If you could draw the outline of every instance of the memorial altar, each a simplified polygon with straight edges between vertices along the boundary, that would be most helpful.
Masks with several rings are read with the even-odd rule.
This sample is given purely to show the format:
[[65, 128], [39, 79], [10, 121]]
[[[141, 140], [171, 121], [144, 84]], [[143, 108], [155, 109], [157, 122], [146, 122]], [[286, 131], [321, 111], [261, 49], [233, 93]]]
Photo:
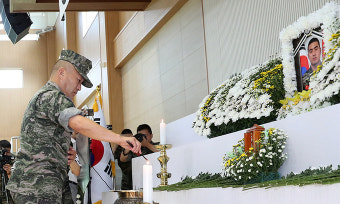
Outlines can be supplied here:
[[[336, 127], [340, 118], [340, 104], [265, 124], [262, 126], [266, 128], [272, 127], [284, 129], [288, 135], [287, 144], [285, 151], [289, 156], [278, 172], [282, 175], [286, 175], [291, 172], [298, 173], [310, 167], [315, 168], [324, 167], [332, 164], [335, 169], [340, 163], [340, 148], [337, 147], [340, 142], [340, 135]], [[245, 130], [210, 139], [203, 139], [196, 135], [198, 139], [192, 143], [188, 143], [180, 138], [193, 136], [190, 119], [195, 116], [191, 115], [176, 121], [168, 125], [167, 133], [173, 132], [178, 134], [167, 134], [167, 141], [173, 145], [172, 149], [167, 150], [167, 154], [170, 159], [168, 163], [168, 171], [172, 176], [168, 180], [169, 184], [173, 184], [179, 182], [186, 176], [196, 177], [200, 172], [220, 173], [222, 169], [222, 159], [226, 151], [230, 150], [233, 144], [244, 137]], [[154, 201], [164, 204], [171, 203], [204, 203], [211, 202], [224, 203], [221, 201], [247, 201], [247, 199], [261, 198], [261, 203], [279, 203], [283, 203], [300, 198], [299, 201], [311, 201], [308, 203], [334, 203], [338, 200], [340, 195], [338, 191], [340, 184], [332, 184], [328, 185], [313, 185], [301, 187], [295, 186], [289, 186], [266, 189], [259, 188], [243, 191], [242, 188], [228, 188], [194, 189], [176, 192], [154, 191]], [[146, 161], [142, 158], [135, 158], [133, 161], [133, 179], [134, 189], [140, 189], [143, 185], [141, 170]], [[158, 187], [161, 183], [156, 174], [160, 171], [160, 166], [157, 160], [159, 153], [154, 153], [146, 156], [154, 167], [153, 177], [154, 187]], [[320, 197], [322, 197], [322, 202], [316, 202]]]
[[[319, 10], [305, 17], [301, 17], [298, 21], [284, 29], [279, 36], [282, 42], [282, 56], [254, 67], [227, 80], [214, 90], [201, 102], [198, 112], [167, 124], [166, 135], [166, 143], [172, 147], [166, 150], [167, 162], [167, 172], [170, 176], [167, 181], [169, 185], [181, 182], [186, 177], [195, 177], [201, 173], [223, 174], [224, 165], [223, 158], [227, 152], [232, 151], [233, 146], [243, 139], [246, 131], [254, 125], [249, 123], [257, 120], [264, 129], [276, 128], [283, 130], [288, 136], [284, 149], [288, 157], [277, 171], [283, 177], [293, 172], [297, 174], [307, 169], [316, 169], [332, 165], [334, 170], [340, 165], [340, 150], [338, 146], [340, 142], [340, 134], [337, 128], [340, 118], [340, 81], [339, 18], [339, 6], [334, 3], [329, 3]], [[305, 186], [288, 185], [279, 187], [245, 189], [241, 187], [237, 188], [193, 188], [188, 190], [172, 191], [153, 190], [153, 201], [162, 204], [172, 204], [176, 203], [195, 204], [238, 202], [244, 203], [252, 201], [256, 203], [337, 203], [340, 196], [339, 192], [340, 183], [335, 182], [331, 184], [312, 184]], [[302, 67], [303, 51], [305, 45], [322, 32], [319, 40], [322, 41], [323, 63], [314, 71], [307, 84], [301, 79], [306, 67]], [[133, 189], [138, 190], [143, 188], [143, 167], [146, 162], [144, 158], [139, 157], [132, 160], [133, 176]], [[160, 152], [145, 155], [153, 167], [152, 178], [154, 188], [164, 185], [157, 176], [162, 170], [159, 162]], [[104, 193], [108, 203], [112, 202], [113, 195], [109, 193]]]

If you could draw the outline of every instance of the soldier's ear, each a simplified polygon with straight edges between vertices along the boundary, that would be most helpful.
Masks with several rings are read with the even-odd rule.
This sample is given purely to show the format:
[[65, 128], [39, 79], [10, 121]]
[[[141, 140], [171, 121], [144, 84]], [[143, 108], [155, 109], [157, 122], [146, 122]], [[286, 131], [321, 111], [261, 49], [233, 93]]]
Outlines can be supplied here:
[[62, 67], [58, 70], [58, 74], [59, 78], [63, 78], [63, 76], [64, 76], [66, 71], [64, 67]]

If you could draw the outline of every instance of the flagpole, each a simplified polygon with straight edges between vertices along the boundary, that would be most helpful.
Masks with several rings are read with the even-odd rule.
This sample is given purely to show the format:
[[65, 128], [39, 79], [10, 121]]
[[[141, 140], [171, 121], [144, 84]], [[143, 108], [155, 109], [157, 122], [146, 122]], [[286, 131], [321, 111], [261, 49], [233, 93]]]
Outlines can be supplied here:
[[89, 137], [88, 139], [89, 147], [88, 145], [89, 151], [89, 161], [90, 159], [89, 166], [89, 176], [90, 180], [89, 178], [88, 189], [87, 187], [88, 191], [88, 204], [92, 204], [91, 197], [91, 179], [92, 181], [91, 174], [91, 156], [92, 152], [91, 147], [91, 140]]
[[101, 89], [101, 85], [97, 85], [96, 88], [97, 93], [99, 96]]
[[[91, 195], [92, 191], [91, 193], [91, 179], [92, 181], [91, 174], [91, 163], [90, 161], [89, 167], [90, 171], [89, 172], [89, 176], [90, 180], [89, 178], [88, 191], [88, 204], [92, 204]], [[96, 90], [98, 98], [99, 99], [101, 89], [101, 85], [97, 85], [96, 88]], [[92, 151], [90, 147], [91, 147], [91, 142], [92, 142], [90, 138], [88, 139], [89, 141], [89, 158], [91, 158], [91, 155]]]

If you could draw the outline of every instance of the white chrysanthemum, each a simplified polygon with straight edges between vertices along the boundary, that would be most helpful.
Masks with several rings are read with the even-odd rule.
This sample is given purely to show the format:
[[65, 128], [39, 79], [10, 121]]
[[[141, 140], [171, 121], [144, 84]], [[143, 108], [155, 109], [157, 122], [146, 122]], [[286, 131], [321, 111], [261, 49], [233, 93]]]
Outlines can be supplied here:
[[214, 126], [218, 126], [222, 124], [224, 120], [224, 119], [225, 118], [221, 117], [217, 119], [214, 124], [216, 125]]

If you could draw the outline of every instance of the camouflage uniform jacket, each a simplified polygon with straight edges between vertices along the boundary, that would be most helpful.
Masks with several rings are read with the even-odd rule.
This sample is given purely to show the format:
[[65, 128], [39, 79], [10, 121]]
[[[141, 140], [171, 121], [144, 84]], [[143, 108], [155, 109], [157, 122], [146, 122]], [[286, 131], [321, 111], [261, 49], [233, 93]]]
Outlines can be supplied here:
[[306, 85], [310, 86], [309, 85], [310, 79], [313, 74], [313, 69], [310, 67], [304, 74], [302, 77], [302, 82], [303, 88], [304, 90]]
[[71, 99], [66, 96], [54, 82], [48, 81], [34, 96], [31, 100], [25, 112], [21, 128], [20, 139], [20, 147], [11, 177], [7, 186], [10, 191], [29, 196], [52, 199], [61, 197], [66, 185], [68, 186], [68, 165], [67, 157], [70, 144], [71, 132], [73, 131], [68, 125], [69, 118], [81, 114], [81, 110], [76, 109]]

